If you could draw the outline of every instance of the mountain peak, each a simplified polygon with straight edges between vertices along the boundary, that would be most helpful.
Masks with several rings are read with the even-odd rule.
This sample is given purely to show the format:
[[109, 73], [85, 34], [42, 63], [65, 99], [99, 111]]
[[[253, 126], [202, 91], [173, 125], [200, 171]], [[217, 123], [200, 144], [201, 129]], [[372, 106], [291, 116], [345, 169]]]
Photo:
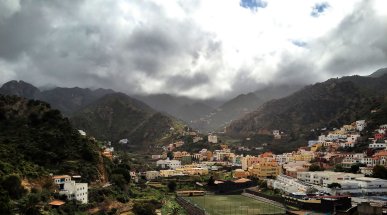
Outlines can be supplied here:
[[9, 95], [14, 95], [27, 98], [30, 99], [34, 99], [39, 93], [40, 95], [40, 90], [31, 84], [23, 81], [22, 80], [18, 81], [17, 80], [13, 80], [3, 84], [3, 85], [0, 89], [0, 94]]

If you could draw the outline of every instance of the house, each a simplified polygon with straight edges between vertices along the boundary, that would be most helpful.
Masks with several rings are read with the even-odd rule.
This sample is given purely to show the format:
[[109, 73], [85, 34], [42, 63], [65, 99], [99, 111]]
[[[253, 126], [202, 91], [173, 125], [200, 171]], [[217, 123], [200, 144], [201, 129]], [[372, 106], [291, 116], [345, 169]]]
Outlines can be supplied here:
[[233, 178], [247, 178], [249, 176], [249, 172], [247, 171], [242, 170], [244, 169], [237, 169], [233, 171]]
[[82, 136], [86, 136], [86, 132], [82, 130], [78, 130], [79, 134]]
[[199, 136], [195, 136], [194, 138], [193, 136], [193, 143], [196, 143], [203, 140], [203, 138]]
[[272, 131], [274, 138], [275, 139], [281, 139], [281, 135], [279, 130], [273, 130], [273, 133]]
[[68, 200], [72, 200], [74, 199], [79, 201], [83, 203], [81, 204], [87, 204], [88, 202], [88, 184], [86, 183], [77, 183], [74, 181], [68, 181], [70, 182], [65, 182], [64, 185], [63, 189], [59, 191], [59, 194], [64, 195], [66, 195]]
[[369, 144], [369, 148], [374, 149], [383, 149], [387, 148], [387, 143], [378, 143], [374, 142], [374, 143]]
[[64, 185], [66, 182], [70, 182], [71, 180], [71, 176], [67, 175], [56, 175], [58, 176], [54, 176], [52, 177], [54, 181], [54, 184], [59, 185], [59, 190], [60, 190], [64, 189]]
[[363, 131], [366, 125], [366, 124], [365, 120], [360, 120], [356, 121], [356, 129], [359, 131]]
[[145, 176], [147, 180], [152, 180], [157, 179], [160, 175], [159, 171], [146, 171]]
[[168, 158], [165, 160], [160, 160], [156, 162], [156, 165], [164, 169], [164, 168], [175, 169], [180, 167], [181, 165], [181, 161], [177, 160], [171, 160]]
[[374, 136], [375, 141], [376, 140], [380, 140], [384, 139], [384, 134], [380, 133], [376, 133]]
[[208, 137], [208, 142], [211, 143], [218, 143], [217, 136], [212, 134], [209, 134]]
[[248, 168], [248, 171], [250, 175], [251, 176], [259, 178], [275, 177], [281, 173], [281, 167], [277, 162], [273, 161], [262, 161], [264, 162], [257, 163]]

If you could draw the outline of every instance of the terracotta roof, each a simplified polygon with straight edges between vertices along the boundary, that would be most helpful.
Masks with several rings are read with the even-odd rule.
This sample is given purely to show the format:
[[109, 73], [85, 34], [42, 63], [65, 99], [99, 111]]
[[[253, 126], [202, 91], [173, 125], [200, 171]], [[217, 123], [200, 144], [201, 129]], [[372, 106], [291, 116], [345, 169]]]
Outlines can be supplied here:
[[234, 183], [243, 183], [251, 181], [250, 179], [245, 178], [241, 178], [239, 179], [234, 181]]
[[387, 156], [387, 150], [385, 150], [377, 152], [374, 156]]
[[66, 178], [70, 177], [71, 179], [71, 176], [67, 175], [56, 175], [58, 176], [54, 176], [51, 178], [56, 179]]
[[50, 202], [49, 205], [57, 206], [61, 206], [61, 205], [65, 204], [65, 202], [60, 200], [54, 200]]

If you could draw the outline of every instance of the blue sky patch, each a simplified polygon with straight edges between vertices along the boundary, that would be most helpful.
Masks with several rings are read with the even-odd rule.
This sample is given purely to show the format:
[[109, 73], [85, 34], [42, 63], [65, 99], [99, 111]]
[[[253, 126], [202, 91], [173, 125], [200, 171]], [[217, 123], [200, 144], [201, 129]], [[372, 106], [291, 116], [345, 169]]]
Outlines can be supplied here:
[[328, 8], [329, 8], [329, 4], [325, 2], [321, 2], [323, 3], [318, 3], [314, 5], [313, 10], [312, 8], [311, 16], [316, 17], [317, 17], [321, 14]]
[[258, 10], [258, 8], [265, 8], [267, 6], [267, 2], [260, 0], [241, 0], [240, 2], [240, 6], [251, 10], [254, 11]]
[[300, 47], [304, 47], [308, 44], [306, 42], [299, 40], [292, 40], [291, 42], [296, 46]]

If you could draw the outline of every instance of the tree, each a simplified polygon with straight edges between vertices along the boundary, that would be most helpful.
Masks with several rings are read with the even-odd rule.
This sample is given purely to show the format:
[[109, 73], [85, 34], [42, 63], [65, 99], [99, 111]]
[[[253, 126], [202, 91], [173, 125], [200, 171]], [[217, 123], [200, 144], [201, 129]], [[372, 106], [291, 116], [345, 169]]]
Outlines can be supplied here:
[[167, 156], [171, 161], [174, 157], [173, 152], [169, 151], [167, 154]]
[[376, 165], [373, 169], [373, 174], [372, 176], [376, 178], [387, 179], [387, 170], [384, 166], [378, 165]]
[[210, 177], [207, 182], [208, 187], [209, 186], [211, 186], [215, 185], [215, 181], [213, 177], [214, 176], [210, 176]]
[[334, 189], [341, 188], [341, 184], [334, 182], [330, 184], [329, 183], [328, 188]]
[[114, 174], [112, 175], [111, 176], [111, 182], [122, 190], [126, 188], [127, 182], [124, 177], [123, 175], [119, 174]]
[[156, 215], [155, 208], [151, 203], [144, 203], [136, 202], [133, 206], [133, 210], [134, 214], [139, 215]]
[[175, 191], [177, 186], [176, 182], [172, 181], [170, 181], [167, 186], [168, 186], [168, 188], [170, 192], [174, 192]]
[[320, 167], [320, 166], [316, 164], [312, 164], [309, 168], [309, 171], [323, 171], [324, 169]]
[[336, 164], [334, 170], [336, 172], [344, 172], [345, 171], [341, 164]]
[[21, 181], [19, 177], [16, 175], [7, 175], [9, 176], [5, 176], [4, 180], [1, 183], [2, 188], [7, 191], [11, 199], [19, 199], [27, 192], [21, 184]]
[[11, 214], [10, 198], [9, 197], [8, 193], [5, 191], [0, 189], [0, 214]]
[[315, 188], [313, 187], [308, 187], [306, 191], [306, 194], [313, 194], [319, 191]]

